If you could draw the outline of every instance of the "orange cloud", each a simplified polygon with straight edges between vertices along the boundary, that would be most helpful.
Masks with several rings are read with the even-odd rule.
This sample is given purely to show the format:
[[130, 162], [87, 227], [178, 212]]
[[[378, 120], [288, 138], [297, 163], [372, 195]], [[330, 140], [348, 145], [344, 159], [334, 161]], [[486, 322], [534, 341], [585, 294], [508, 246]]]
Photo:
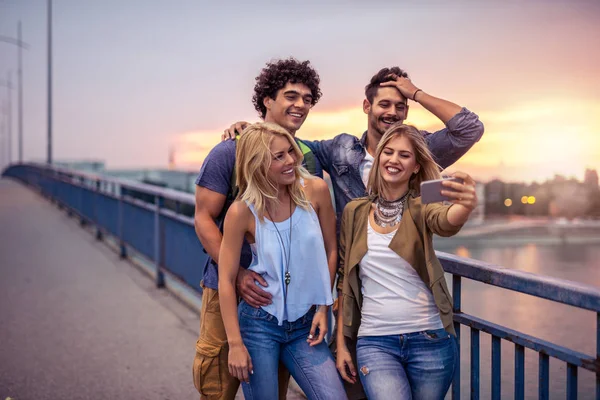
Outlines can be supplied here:
[[[299, 137], [309, 140], [316, 140], [329, 139], [342, 132], [353, 134], [360, 137], [367, 127], [367, 117], [361, 107], [355, 107], [330, 111], [312, 111], [297, 134]], [[176, 135], [174, 148], [177, 167], [198, 167], [209, 152], [220, 140], [222, 129], [204, 130], [187, 132]], [[408, 123], [418, 126], [423, 129], [427, 129], [437, 124], [437, 129], [442, 127], [441, 122], [425, 110], [417, 108], [410, 111]]]
[[480, 113], [480, 116], [486, 127], [486, 132], [481, 141], [460, 160], [459, 164], [468, 164], [481, 170], [485, 178], [498, 177], [507, 180], [526, 181], [547, 179], [557, 174], [581, 178], [586, 167], [600, 169], [600, 118], [600, 102], [563, 99], [548, 99], [522, 104], [515, 104], [509, 108]]
[[[458, 163], [448, 170], [462, 169], [485, 181], [496, 177], [506, 180], [521, 181], [544, 180], [557, 174], [581, 177], [586, 167], [600, 169], [600, 103], [581, 100], [572, 102], [562, 98], [512, 105], [503, 109], [485, 110], [479, 112], [480, 119], [485, 123], [485, 135]], [[367, 118], [361, 107], [350, 107], [343, 109], [324, 111], [312, 111], [298, 134], [302, 138], [312, 140], [328, 139], [343, 132], [361, 136], [367, 126]], [[211, 148], [220, 141], [221, 129], [182, 133], [176, 137], [176, 158], [178, 166], [198, 167]], [[419, 106], [412, 105], [407, 122], [430, 132], [440, 129], [444, 126], [435, 116]]]
[[186, 132], [176, 136], [174, 141], [175, 163], [178, 168], [192, 168], [197, 169], [213, 147], [220, 142], [221, 138], [222, 130], [214, 129], [216, 130], [203, 130]]

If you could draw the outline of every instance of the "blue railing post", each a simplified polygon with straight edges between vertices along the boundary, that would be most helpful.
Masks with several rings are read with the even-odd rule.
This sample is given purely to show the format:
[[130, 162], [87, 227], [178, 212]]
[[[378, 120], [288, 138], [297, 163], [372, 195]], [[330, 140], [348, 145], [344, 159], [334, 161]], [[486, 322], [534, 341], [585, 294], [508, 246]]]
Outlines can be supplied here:
[[164, 275], [161, 269], [162, 262], [163, 244], [160, 219], [161, 215], [161, 209], [164, 205], [164, 201], [163, 196], [155, 195], [154, 228], [154, 259], [156, 267], [156, 286], [160, 288], [165, 286]]
[[515, 346], [515, 383], [514, 387], [515, 391], [515, 400], [524, 400], [524, 388], [525, 384], [524, 379], [524, 368], [525, 370], [524, 362], [525, 358], [524, 353], [524, 346], [517, 344]]
[[99, 197], [101, 196], [101, 181], [102, 180], [98, 179], [96, 181], [94, 199], [93, 209], [94, 215], [94, 221], [96, 225], [96, 238], [97, 240], [101, 240], [103, 239], [103, 235], [102, 231], [100, 227], [98, 216], [98, 205], [97, 205]]
[[[460, 357], [461, 352], [460, 339], [460, 331], [461, 327], [460, 322], [454, 321], [454, 326], [456, 333], [456, 339], [458, 351], [458, 359], [456, 362], [455, 374], [454, 374], [452, 386], [452, 400], [460, 400]], [[459, 275], [453, 274], [453, 282], [452, 286], [453, 296], [453, 313], [456, 315], [461, 312], [461, 278]]]
[[[61, 188], [60, 193], [61, 196], [64, 196], [63, 184], [62, 179], [63, 179], [61, 174], [58, 170], [55, 174], [55, 180], [58, 186]], [[58, 209], [60, 210], [64, 209], [63, 204], [64, 199], [61, 197], [61, 199], [56, 202]]]
[[120, 254], [120, 258], [123, 259], [127, 258], [127, 249], [125, 244], [124, 235], [124, 197], [126, 189], [120, 186], [118, 196], [119, 201], [118, 202], [118, 228], [119, 240]]
[[55, 202], [55, 186], [52, 184], [51, 184], [54, 173], [54, 171], [52, 170], [50, 170], [47, 177], [48, 188], [49, 198], [50, 202], [53, 203]]
[[492, 385], [491, 389], [492, 393], [492, 400], [501, 400], [501, 340], [497, 335], [492, 335], [492, 360], [491, 365]]
[[577, 390], [578, 384], [578, 373], [577, 366], [569, 363], [567, 365], [567, 400], [577, 400], [578, 394]]
[[538, 392], [539, 396], [538, 396], [540, 400], [549, 400], [549, 356], [544, 353], [539, 353], [539, 369]]
[[471, 327], [471, 382], [470, 380], [471, 388], [471, 400], [479, 400], [480, 396], [480, 386], [479, 382], [480, 372], [480, 339], [479, 330]]
[[[68, 191], [72, 194], [75, 192], [75, 188], [76, 186], [74, 180], [76, 179], [71, 175], [69, 174], [65, 176], [68, 183], [67, 188]], [[74, 195], [70, 195], [69, 199], [66, 203], [67, 211], [68, 209], [67, 213], [69, 217], [73, 217], [74, 213], [73, 209], [74, 205], [73, 200]]]
[[82, 175], [79, 179], [79, 209], [80, 225], [84, 227], [87, 223], [87, 221], [84, 215], [83, 208], [83, 200], [85, 183], [85, 179]]

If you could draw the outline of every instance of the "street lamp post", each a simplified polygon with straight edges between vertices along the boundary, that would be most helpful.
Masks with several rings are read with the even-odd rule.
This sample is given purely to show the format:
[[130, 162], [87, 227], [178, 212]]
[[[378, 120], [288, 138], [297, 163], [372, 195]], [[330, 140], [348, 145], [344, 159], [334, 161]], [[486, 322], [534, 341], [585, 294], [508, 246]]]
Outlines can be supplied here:
[[8, 72], [7, 87], [7, 94], [8, 98], [7, 109], [7, 122], [8, 126], [7, 135], [8, 157], [8, 164], [12, 164], [12, 79], [11, 74], [12, 73]]
[[47, 5], [47, 15], [48, 19], [47, 23], [48, 33], [47, 37], [48, 41], [48, 48], [47, 52], [48, 60], [48, 94], [47, 92], [48, 98], [47, 103], [48, 109], [48, 123], [47, 130], [48, 128], [47, 137], [47, 163], [52, 165], [52, 0], [48, 0]]
[[4, 168], [6, 160], [6, 150], [5, 152], [6, 140], [5, 138], [6, 134], [6, 114], [5, 112], [6, 104], [3, 99], [0, 103], [0, 113], [2, 116], [2, 120], [0, 124], [0, 170]]
[[[23, 163], [23, 101], [22, 78], [22, 45], [18, 45], [18, 68], [17, 72], [18, 88], [18, 159], [19, 163]], [[19, 43], [22, 43], [22, 38], [21, 21], [18, 21], [18, 32], [17, 38]]]
[[0, 42], [3, 42], [16, 45], [18, 49], [18, 66], [17, 70], [18, 90], [18, 141], [19, 145], [18, 158], [19, 162], [23, 162], [23, 98], [22, 83], [23, 79], [22, 68], [22, 49], [28, 49], [29, 45], [22, 41], [21, 30], [21, 20], [18, 22], [17, 39], [0, 35]]
[[8, 72], [7, 81], [0, 81], [0, 86], [5, 87], [7, 96], [5, 107], [3, 107], [6, 123], [6, 147], [7, 145], [6, 153], [8, 164], [12, 163], [12, 94], [11, 90], [13, 89], [12, 84], [11, 72]]

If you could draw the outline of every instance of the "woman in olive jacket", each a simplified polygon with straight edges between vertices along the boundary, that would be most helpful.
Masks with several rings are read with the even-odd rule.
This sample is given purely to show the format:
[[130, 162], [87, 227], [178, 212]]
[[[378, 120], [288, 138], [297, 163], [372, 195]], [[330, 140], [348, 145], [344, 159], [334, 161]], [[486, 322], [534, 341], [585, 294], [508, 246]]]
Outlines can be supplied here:
[[355, 383], [357, 373], [345, 339], [356, 340], [358, 374], [369, 399], [443, 399], [450, 385], [458, 358], [452, 311], [452, 302], [444, 277], [444, 272], [433, 248], [432, 235], [449, 236], [457, 233], [477, 204], [474, 181], [469, 175], [459, 172], [453, 174], [464, 183], [444, 181], [442, 193], [451, 200], [450, 206], [439, 203], [422, 204], [420, 194], [420, 182], [440, 178], [439, 170], [428, 149], [422, 134], [412, 126], [399, 124], [391, 127], [383, 136], [377, 148], [369, 178], [369, 197], [352, 201], [344, 208], [340, 233], [340, 273], [338, 288], [343, 291], [338, 314], [337, 347], [337, 367], [344, 380]]

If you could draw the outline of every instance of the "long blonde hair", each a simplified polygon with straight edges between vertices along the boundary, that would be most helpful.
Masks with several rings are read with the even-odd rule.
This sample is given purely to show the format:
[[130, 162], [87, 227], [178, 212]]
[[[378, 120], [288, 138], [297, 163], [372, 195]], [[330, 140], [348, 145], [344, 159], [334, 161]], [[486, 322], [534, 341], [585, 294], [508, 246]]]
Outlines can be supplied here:
[[239, 189], [239, 199], [252, 205], [262, 222], [268, 203], [278, 204], [278, 188], [275, 182], [269, 179], [268, 172], [271, 165], [273, 156], [270, 150], [270, 145], [274, 136], [281, 136], [287, 139], [293, 149], [297, 161], [294, 170], [296, 179], [288, 188], [292, 201], [297, 205], [308, 210], [310, 204], [300, 182], [300, 178], [311, 179], [312, 177], [302, 165], [303, 155], [295, 140], [284, 128], [272, 123], [261, 122], [250, 125], [243, 131], [237, 144], [236, 153], [236, 183]]
[[418, 172], [412, 175], [409, 181], [409, 190], [413, 190], [420, 195], [420, 184], [424, 181], [441, 178], [440, 169], [439, 165], [435, 162], [424, 138], [420, 131], [414, 126], [399, 123], [390, 127], [385, 133], [379, 142], [377, 147], [372, 169], [371, 169], [367, 186], [369, 194], [376, 196], [381, 195], [388, 184], [383, 179], [381, 175], [379, 163], [383, 150], [392, 139], [403, 136], [407, 138], [413, 147], [416, 162], [420, 167]]

